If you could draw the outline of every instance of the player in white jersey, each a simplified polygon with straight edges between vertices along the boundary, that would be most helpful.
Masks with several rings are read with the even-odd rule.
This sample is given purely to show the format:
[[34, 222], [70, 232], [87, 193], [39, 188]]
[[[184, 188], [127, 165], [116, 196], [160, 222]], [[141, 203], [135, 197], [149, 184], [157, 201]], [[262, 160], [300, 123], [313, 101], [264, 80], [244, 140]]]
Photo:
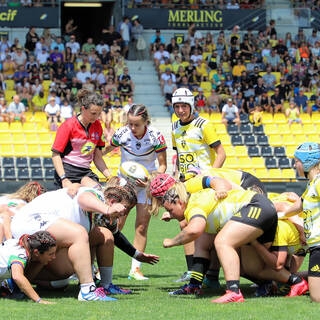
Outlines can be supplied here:
[[320, 302], [320, 219], [320, 148], [319, 144], [311, 142], [306, 142], [298, 146], [294, 154], [295, 160], [295, 166], [298, 174], [307, 178], [309, 182], [306, 189], [301, 198], [292, 205], [284, 214], [288, 216], [299, 214], [303, 209], [304, 229], [307, 244], [310, 252], [308, 274], [308, 278], [310, 297], [313, 302]]
[[18, 189], [15, 193], [11, 194], [7, 194], [0, 197], [0, 243], [8, 239], [12, 238], [10, 225], [12, 217], [21, 207], [35, 198], [46, 191], [42, 185], [37, 182], [32, 181], [24, 185]]
[[48, 267], [55, 278], [46, 280], [59, 280], [67, 274], [71, 274], [76, 273], [80, 282], [80, 291], [78, 296], [78, 300], [85, 301], [109, 301], [114, 299], [106, 296], [103, 290], [96, 289], [92, 278], [90, 249], [88, 238], [88, 233], [91, 229], [92, 223], [92, 216], [94, 212], [104, 214], [112, 219], [123, 215], [127, 213], [127, 203], [125, 197], [126, 191], [121, 192], [120, 187], [111, 194], [114, 196], [105, 195], [105, 204], [101, 195], [91, 188], [81, 188], [76, 196], [73, 200], [67, 193], [67, 189], [62, 189], [46, 193], [38, 197], [20, 209], [19, 214], [14, 217], [12, 221], [11, 228], [13, 236], [17, 238], [26, 233], [33, 233], [34, 231], [45, 230], [49, 232], [56, 238], [58, 248], [57, 257]]
[[[153, 172], [164, 173], [167, 167], [166, 151], [167, 147], [163, 135], [155, 128], [150, 125], [150, 118], [146, 106], [138, 104], [130, 107], [128, 114], [128, 124], [118, 129], [113, 136], [109, 145], [106, 146], [104, 153], [107, 153], [120, 146], [121, 152], [121, 162], [130, 160], [135, 161], [141, 164], [147, 169], [149, 173]], [[147, 242], [147, 234], [150, 216], [146, 207], [146, 184], [140, 181], [136, 188], [138, 201], [136, 208], [135, 236], [133, 244], [138, 250], [144, 252]], [[133, 258], [129, 276], [137, 280], [147, 280], [148, 278], [143, 275], [140, 270], [141, 263]], [[156, 160], [158, 160], [159, 166], [156, 166]]]
[[42, 300], [37, 293], [32, 287], [24, 272], [27, 265], [33, 264], [33, 270], [39, 270], [54, 259], [55, 259], [56, 245], [56, 241], [49, 232], [43, 232], [41, 231], [31, 235], [25, 234], [19, 239], [10, 239], [4, 242], [4, 243], [0, 248], [0, 279], [5, 281], [6, 287], [2, 286], [1, 290], [8, 291], [2, 293], [15, 294], [15, 286], [16, 286], [33, 301], [37, 303], [50, 304], [50, 301]]

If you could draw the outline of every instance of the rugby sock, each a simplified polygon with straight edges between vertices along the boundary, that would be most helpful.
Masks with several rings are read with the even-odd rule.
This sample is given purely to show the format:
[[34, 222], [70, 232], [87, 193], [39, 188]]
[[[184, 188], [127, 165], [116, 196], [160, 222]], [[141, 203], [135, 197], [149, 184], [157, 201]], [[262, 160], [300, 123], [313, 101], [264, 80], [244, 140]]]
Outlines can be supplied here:
[[102, 287], [107, 288], [112, 281], [112, 272], [113, 268], [112, 266], [110, 267], [101, 267], [99, 268], [100, 272], [101, 279], [100, 284]]
[[238, 280], [229, 280], [231, 281], [226, 281], [226, 284], [227, 290], [232, 291], [238, 294], [239, 292], [240, 281]]
[[141, 266], [141, 262], [140, 262], [137, 260], [133, 258], [132, 259], [131, 271], [135, 271], [137, 269], [135, 268], [140, 268]]
[[192, 270], [193, 262], [193, 255], [185, 255], [186, 263], [187, 263], [187, 267], [188, 271], [191, 271]]
[[206, 278], [209, 280], [214, 281], [218, 281], [219, 279], [219, 273], [220, 269], [217, 270], [213, 269], [209, 269], [206, 274]]
[[198, 257], [194, 257], [196, 258], [193, 258], [193, 264], [191, 273], [190, 284], [199, 286], [202, 284], [204, 275], [208, 269], [210, 264], [210, 260], [205, 258]]
[[91, 282], [89, 283], [80, 284], [80, 289], [83, 294], [85, 294], [89, 293], [93, 286], [94, 288], [96, 287], [94, 283], [95, 282]]
[[287, 282], [287, 284], [291, 286], [292, 285], [300, 283], [302, 280], [298, 275], [292, 274], [291, 274]]

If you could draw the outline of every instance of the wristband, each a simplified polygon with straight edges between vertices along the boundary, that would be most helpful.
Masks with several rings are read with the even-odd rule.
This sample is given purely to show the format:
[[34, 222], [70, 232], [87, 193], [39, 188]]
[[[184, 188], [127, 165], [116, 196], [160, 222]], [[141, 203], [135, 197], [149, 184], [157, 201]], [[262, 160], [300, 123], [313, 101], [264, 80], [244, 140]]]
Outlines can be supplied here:
[[40, 297], [34, 302], [36, 303], [40, 303], [41, 299]]
[[66, 175], [64, 173], [61, 177], [60, 175], [60, 180], [63, 181], [65, 179], [67, 179]]
[[139, 250], [136, 250], [134, 256], [133, 254], [133, 258], [135, 258], [136, 260], [137, 256], [141, 253]]

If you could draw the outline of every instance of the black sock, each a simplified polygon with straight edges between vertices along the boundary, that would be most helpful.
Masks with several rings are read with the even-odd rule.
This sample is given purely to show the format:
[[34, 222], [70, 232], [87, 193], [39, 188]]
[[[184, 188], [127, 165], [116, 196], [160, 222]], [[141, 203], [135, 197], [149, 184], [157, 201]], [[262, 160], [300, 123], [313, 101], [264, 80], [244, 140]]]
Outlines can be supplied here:
[[226, 281], [227, 290], [229, 290], [234, 292], [238, 294], [239, 293], [239, 289], [240, 281], [238, 280], [233, 280], [229, 281]]
[[207, 260], [209, 259], [199, 257], [195, 257], [193, 260], [192, 272], [191, 273], [190, 284], [196, 285], [200, 286], [202, 283], [204, 275], [206, 272], [210, 264], [210, 260]]
[[300, 283], [302, 280], [298, 275], [292, 274], [291, 274], [287, 282], [287, 284], [291, 285], [289, 286]]
[[192, 270], [193, 262], [193, 255], [185, 255], [185, 257], [187, 265], [188, 271], [191, 271]]
[[220, 269], [209, 269], [206, 274], [206, 278], [209, 280], [214, 281], [218, 281], [219, 279], [219, 273]]

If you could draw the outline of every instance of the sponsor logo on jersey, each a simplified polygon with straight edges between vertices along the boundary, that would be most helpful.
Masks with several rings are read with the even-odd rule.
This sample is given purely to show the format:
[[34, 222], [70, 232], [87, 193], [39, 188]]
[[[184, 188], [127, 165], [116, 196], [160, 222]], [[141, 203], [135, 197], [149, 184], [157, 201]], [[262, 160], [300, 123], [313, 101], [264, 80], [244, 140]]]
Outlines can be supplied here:
[[310, 269], [312, 272], [320, 272], [320, 269], [318, 264], [314, 266]]
[[89, 141], [90, 142], [87, 142], [83, 145], [81, 149], [81, 153], [84, 155], [88, 155], [92, 153], [93, 152], [95, 148], [95, 144], [93, 142]]
[[241, 212], [238, 212], [234, 214], [234, 217], [237, 217], [242, 218]]

